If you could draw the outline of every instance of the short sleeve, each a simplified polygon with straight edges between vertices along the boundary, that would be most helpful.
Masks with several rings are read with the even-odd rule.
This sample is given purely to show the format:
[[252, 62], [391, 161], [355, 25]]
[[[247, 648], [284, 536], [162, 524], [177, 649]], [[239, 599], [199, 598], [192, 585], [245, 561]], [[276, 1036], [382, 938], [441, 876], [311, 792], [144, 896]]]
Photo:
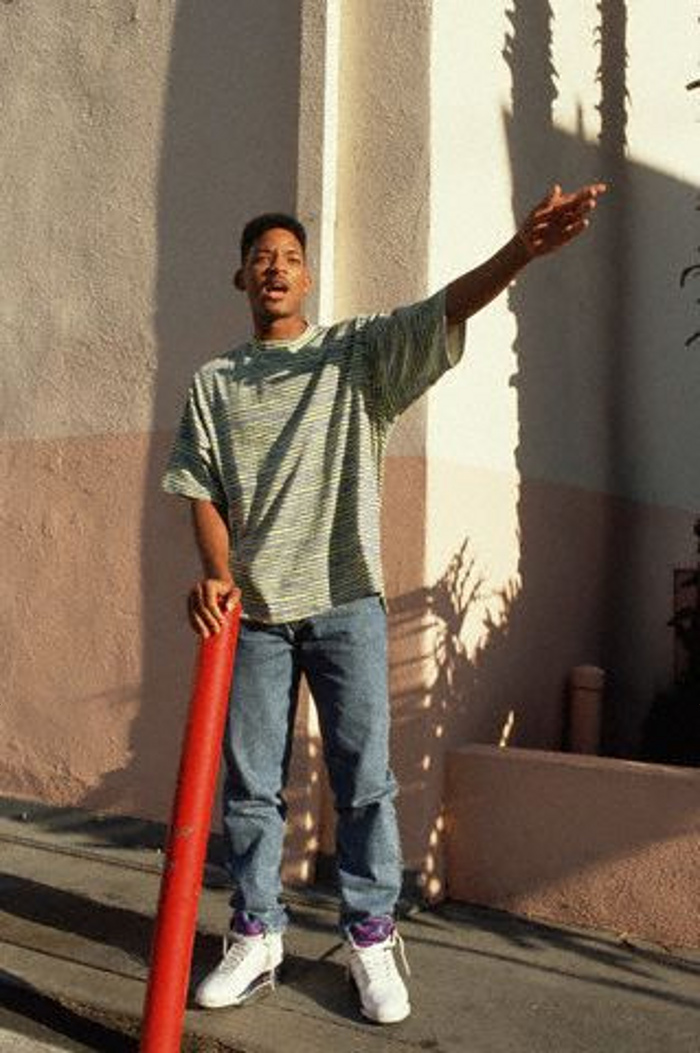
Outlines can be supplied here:
[[206, 394], [196, 377], [187, 396], [185, 407], [161, 487], [167, 492], [194, 499], [209, 500], [218, 505], [226, 505], [226, 497], [217, 467], [216, 443], [211, 416], [207, 405]]
[[466, 325], [448, 326], [445, 315], [445, 291], [442, 290], [427, 300], [399, 309], [388, 315], [375, 317], [367, 322], [365, 330], [368, 381], [375, 409], [380, 416], [389, 421], [401, 414], [450, 368], [462, 358]]

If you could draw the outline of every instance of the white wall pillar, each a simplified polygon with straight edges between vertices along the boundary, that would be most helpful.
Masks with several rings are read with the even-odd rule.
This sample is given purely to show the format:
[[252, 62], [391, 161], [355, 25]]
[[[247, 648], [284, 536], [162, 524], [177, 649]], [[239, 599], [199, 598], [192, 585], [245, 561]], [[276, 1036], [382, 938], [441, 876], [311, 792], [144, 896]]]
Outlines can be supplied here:
[[337, 191], [338, 113], [338, 89], [340, 54], [341, 0], [303, 0], [301, 25], [299, 125], [297, 181], [297, 213], [306, 227], [309, 241], [308, 247], [314, 274], [314, 286], [309, 301], [310, 315], [323, 324], [333, 320]]

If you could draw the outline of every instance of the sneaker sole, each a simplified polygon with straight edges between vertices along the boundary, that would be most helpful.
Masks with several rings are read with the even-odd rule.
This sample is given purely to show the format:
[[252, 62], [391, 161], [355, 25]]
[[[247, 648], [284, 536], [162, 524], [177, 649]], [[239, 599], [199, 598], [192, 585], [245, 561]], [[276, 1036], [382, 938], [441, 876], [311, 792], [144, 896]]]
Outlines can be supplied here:
[[241, 1007], [245, 1004], [262, 999], [271, 993], [279, 982], [281, 970], [279, 966], [269, 972], [263, 973], [253, 981], [237, 999], [222, 1001], [204, 1001], [195, 999], [195, 1003], [199, 1008], [209, 1010]]

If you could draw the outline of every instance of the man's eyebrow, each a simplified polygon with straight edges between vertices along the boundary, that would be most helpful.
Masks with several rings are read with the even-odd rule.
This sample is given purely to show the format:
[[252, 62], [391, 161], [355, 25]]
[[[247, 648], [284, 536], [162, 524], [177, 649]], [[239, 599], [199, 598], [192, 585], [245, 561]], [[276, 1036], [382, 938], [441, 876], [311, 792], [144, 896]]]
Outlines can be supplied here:
[[[296, 255], [301, 257], [303, 254], [302, 250], [296, 246], [291, 245], [289, 246], [283, 246], [278, 250], [286, 255]], [[265, 247], [256, 247], [254, 251], [256, 255], [270, 254], [274, 251], [272, 248], [264, 246]]]

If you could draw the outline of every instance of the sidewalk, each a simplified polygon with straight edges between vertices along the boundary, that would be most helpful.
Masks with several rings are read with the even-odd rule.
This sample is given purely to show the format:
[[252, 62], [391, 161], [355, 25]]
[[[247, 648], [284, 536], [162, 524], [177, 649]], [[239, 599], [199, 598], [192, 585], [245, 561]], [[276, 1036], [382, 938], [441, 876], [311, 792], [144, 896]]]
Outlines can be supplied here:
[[[249, 1053], [412, 1053], [584, 1053], [696, 1053], [700, 1046], [700, 953], [673, 955], [608, 934], [554, 928], [479, 909], [453, 905], [412, 914], [401, 923], [411, 969], [412, 1018], [390, 1029], [364, 1023], [345, 978], [343, 946], [337, 935], [333, 899], [315, 894], [290, 896], [293, 923], [288, 936], [284, 981], [272, 995], [240, 1010], [188, 1011], [183, 1050]], [[120, 819], [86, 820], [80, 813], [55, 813], [7, 804], [0, 815], [2, 996], [10, 1021], [0, 1018], [0, 1050], [98, 1050], [102, 1053], [135, 1050], [147, 971], [147, 956], [159, 884], [159, 852], [119, 830]], [[228, 895], [211, 870], [202, 897], [192, 976], [197, 980], [218, 958]], [[31, 1046], [32, 1027], [43, 1028]]]

